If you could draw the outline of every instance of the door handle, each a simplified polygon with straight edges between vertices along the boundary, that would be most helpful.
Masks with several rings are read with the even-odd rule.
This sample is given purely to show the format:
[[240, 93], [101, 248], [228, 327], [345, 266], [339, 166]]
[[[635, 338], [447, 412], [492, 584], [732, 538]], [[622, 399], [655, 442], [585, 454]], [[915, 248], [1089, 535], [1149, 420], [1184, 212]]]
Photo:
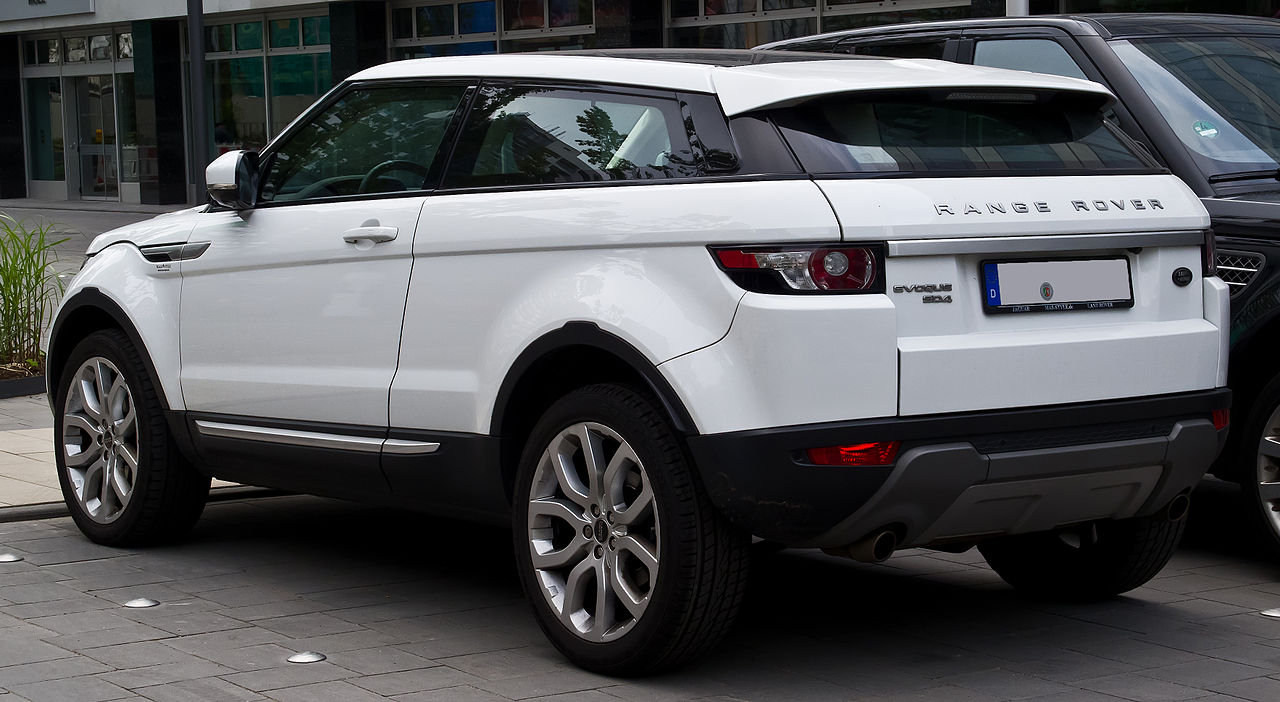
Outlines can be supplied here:
[[364, 241], [375, 243], [389, 242], [397, 238], [399, 228], [386, 226], [362, 226], [347, 230], [343, 234], [344, 241], [355, 244]]

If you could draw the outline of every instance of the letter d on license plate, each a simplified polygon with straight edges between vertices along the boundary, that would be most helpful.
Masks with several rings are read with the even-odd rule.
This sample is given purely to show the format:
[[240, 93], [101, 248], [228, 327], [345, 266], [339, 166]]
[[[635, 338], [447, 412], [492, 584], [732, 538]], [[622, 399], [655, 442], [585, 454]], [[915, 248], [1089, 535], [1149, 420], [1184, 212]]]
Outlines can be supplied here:
[[985, 261], [980, 265], [984, 287], [984, 310], [989, 313], [1005, 313], [1125, 308], [1134, 306], [1129, 259], [1122, 257], [1066, 260], [1049, 260]]

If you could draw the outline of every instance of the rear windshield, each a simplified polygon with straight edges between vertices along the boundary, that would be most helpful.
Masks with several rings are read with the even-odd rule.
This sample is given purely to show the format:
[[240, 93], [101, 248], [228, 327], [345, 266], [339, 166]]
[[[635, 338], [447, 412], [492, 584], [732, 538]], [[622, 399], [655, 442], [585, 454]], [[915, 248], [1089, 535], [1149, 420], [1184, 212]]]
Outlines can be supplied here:
[[770, 112], [772, 117], [807, 172], [819, 174], [869, 174], [989, 175], [1006, 173], [1055, 175], [1099, 172], [1158, 172], [1158, 167], [1132, 147], [1132, 143], [1102, 117], [1106, 98], [1085, 93], [952, 91], [845, 94]]

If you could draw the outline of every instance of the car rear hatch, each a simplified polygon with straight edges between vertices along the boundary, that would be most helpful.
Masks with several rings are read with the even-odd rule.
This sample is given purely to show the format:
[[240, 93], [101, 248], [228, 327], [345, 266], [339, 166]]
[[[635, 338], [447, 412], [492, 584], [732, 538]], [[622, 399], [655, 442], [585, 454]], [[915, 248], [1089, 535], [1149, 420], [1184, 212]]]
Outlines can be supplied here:
[[1182, 182], [1160, 170], [1100, 116], [1109, 98], [1094, 92], [1039, 89], [935, 88], [838, 94], [768, 111], [795, 154], [830, 201], [847, 242], [886, 242], [885, 288], [897, 311], [900, 416], [1080, 402], [1210, 389], [1224, 384], [1224, 312], [1218, 281], [1204, 282], [1201, 248], [1209, 221], [1200, 203]]

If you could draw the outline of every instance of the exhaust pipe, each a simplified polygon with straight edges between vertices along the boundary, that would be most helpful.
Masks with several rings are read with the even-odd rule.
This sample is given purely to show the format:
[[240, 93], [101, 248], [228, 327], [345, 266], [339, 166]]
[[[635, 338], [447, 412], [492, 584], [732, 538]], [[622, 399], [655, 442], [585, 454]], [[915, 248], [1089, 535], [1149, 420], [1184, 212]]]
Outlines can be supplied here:
[[1184, 494], [1180, 494], [1173, 498], [1166, 508], [1165, 515], [1169, 521], [1176, 522], [1185, 518], [1189, 510], [1190, 504], [1190, 499], [1188, 495]]
[[862, 562], [871, 563], [879, 563], [889, 558], [896, 549], [898, 544], [898, 540], [895, 532], [889, 528], [873, 533], [859, 541], [844, 547], [824, 550], [827, 554], [846, 557]]

